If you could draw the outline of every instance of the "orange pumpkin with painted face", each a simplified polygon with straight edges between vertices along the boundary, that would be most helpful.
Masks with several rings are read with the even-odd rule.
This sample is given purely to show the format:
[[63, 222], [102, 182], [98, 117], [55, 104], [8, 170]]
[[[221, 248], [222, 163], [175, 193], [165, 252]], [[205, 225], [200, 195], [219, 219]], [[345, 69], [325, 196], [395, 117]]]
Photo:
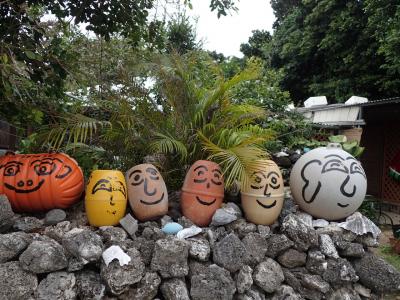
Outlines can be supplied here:
[[251, 182], [249, 186], [242, 189], [241, 194], [241, 200], [246, 219], [254, 224], [263, 225], [269, 225], [273, 224], [280, 214], [283, 205], [284, 197], [284, 193], [283, 178], [278, 166], [272, 161], [266, 161], [267, 169], [255, 172], [251, 177]]
[[78, 201], [84, 189], [84, 180], [82, 171], [75, 160], [65, 154], [59, 153], [44, 154], [7, 154], [0, 158], [0, 194], [6, 194], [14, 210], [18, 212], [25, 212], [44, 211], [56, 208], [66, 208]]
[[160, 173], [154, 165], [150, 164], [140, 164], [127, 171], [126, 175], [126, 179], [128, 187], [128, 196], [131, 207], [135, 216], [141, 221], [152, 220], [165, 215], [168, 211], [168, 194], [166, 185]]
[[181, 206], [183, 215], [188, 218], [194, 223], [199, 226], [208, 226], [216, 210], [221, 207], [224, 195], [224, 185], [223, 176], [219, 165], [213, 162], [204, 160], [199, 160], [194, 163], [189, 170], [186, 175], [182, 189], [181, 198]]

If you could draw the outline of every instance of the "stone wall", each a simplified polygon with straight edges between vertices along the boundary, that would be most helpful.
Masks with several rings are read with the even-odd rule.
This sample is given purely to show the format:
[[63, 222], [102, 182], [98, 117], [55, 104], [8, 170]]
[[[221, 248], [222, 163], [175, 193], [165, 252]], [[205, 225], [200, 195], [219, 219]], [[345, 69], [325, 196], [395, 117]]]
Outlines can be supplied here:
[[[161, 228], [173, 219], [169, 216], [154, 222], [138, 223], [129, 217], [122, 227], [107, 227], [95, 228], [87, 226], [82, 203], [68, 211], [54, 210], [43, 216], [26, 216], [14, 214], [5, 196], [0, 196], [0, 277], [0, 299], [220, 299], [239, 299], [243, 300], [258, 299], [379, 299], [381, 294], [400, 290], [400, 273], [381, 259], [373, 255], [368, 249], [378, 243], [371, 235], [358, 236], [339, 227], [334, 223], [313, 220], [309, 215], [298, 211], [291, 199], [286, 199], [284, 208], [278, 222], [270, 226], [258, 226], [247, 222], [241, 216], [240, 209], [231, 203], [228, 213], [235, 207], [235, 217], [223, 218], [213, 222], [221, 225], [203, 228], [201, 234], [185, 239], [179, 239], [174, 235], [166, 235]], [[113, 260], [107, 265], [102, 254], [112, 246], [119, 246], [125, 261]], [[185, 228], [190, 228], [193, 224], [175, 210], [169, 213]]]

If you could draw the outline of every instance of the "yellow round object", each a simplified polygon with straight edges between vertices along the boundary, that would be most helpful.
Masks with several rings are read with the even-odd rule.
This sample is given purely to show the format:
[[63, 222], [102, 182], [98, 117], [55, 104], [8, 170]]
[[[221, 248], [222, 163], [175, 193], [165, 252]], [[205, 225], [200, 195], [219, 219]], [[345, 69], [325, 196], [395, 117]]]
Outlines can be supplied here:
[[127, 204], [127, 195], [126, 182], [122, 172], [113, 170], [96, 170], [91, 173], [86, 189], [85, 206], [87, 215], [90, 225], [99, 227], [102, 226], [112, 226], [118, 224], [119, 220], [124, 217]]

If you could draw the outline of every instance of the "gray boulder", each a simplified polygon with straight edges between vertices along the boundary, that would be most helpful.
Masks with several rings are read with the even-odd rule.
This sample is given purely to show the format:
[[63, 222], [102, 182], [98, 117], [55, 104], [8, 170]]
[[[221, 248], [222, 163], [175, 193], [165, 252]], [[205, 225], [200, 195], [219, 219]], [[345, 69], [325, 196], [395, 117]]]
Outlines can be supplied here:
[[326, 234], [322, 234], [319, 236], [320, 246], [321, 252], [328, 257], [335, 258], [339, 258], [339, 256], [336, 249], [334, 244], [330, 236]]
[[141, 255], [142, 259], [146, 266], [149, 266], [151, 262], [153, 254], [154, 247], [155, 245], [155, 241], [146, 239], [141, 237], [135, 239], [135, 245], [134, 245], [139, 251]]
[[39, 241], [33, 241], [24, 252], [20, 255], [19, 259], [22, 268], [28, 271], [35, 273], [44, 273], [57, 271], [67, 267], [68, 265], [68, 261], [63, 247], [55, 241], [51, 239], [47, 238], [47, 240]]
[[[324, 280], [332, 284], [336, 284], [336, 285], [353, 282], [357, 282], [359, 278], [356, 273], [351, 264], [346, 260], [342, 258], [336, 259], [327, 259], [327, 268], [325, 272], [324, 272], [322, 276]], [[376, 276], [376, 274], [373, 275]]]
[[36, 276], [30, 272], [28, 272], [21, 268], [20, 263], [16, 261], [0, 264], [0, 274], [1, 278], [0, 285], [0, 299], [9, 300], [24, 300], [29, 298], [33, 294], [36, 289], [38, 285], [38, 280]]
[[365, 253], [363, 245], [357, 243], [343, 242], [339, 242], [338, 244], [337, 242], [337, 247], [339, 250], [339, 252], [340, 256], [344, 257], [361, 258]]
[[353, 290], [345, 287], [339, 288], [341, 289], [336, 290], [329, 295], [328, 296], [326, 299], [329, 300], [361, 300], [360, 296]]
[[72, 228], [71, 223], [68, 221], [64, 221], [54, 225], [45, 227], [44, 231], [44, 235], [45, 235], [55, 240], [60, 243], [62, 243], [62, 240], [66, 233], [69, 232]]
[[356, 259], [353, 263], [355, 269], [360, 278], [360, 283], [376, 292], [383, 293], [383, 292], [387, 293], [391, 292], [400, 291], [400, 272], [381, 258], [369, 253], [360, 259]]
[[76, 279], [74, 273], [60, 272], [49, 273], [46, 278], [41, 281], [37, 289], [36, 293], [36, 299], [41, 300], [52, 300], [56, 299], [65, 300], [74, 300], [77, 296], [77, 292]]
[[307, 256], [304, 252], [300, 252], [294, 249], [288, 249], [288, 250], [281, 254], [277, 259], [281, 265], [282, 265], [288, 268], [293, 268], [302, 266], [306, 264], [306, 260]]
[[301, 300], [302, 298], [300, 295], [295, 292], [293, 288], [287, 285], [281, 285], [277, 291], [276, 291], [271, 299], [272, 300]]
[[246, 257], [246, 247], [242, 242], [235, 234], [231, 233], [224, 238], [215, 245], [213, 251], [213, 261], [220, 266], [230, 271], [231, 272], [235, 272], [239, 270], [244, 264]]
[[0, 194], [0, 231], [1, 233], [6, 232], [13, 226], [15, 219], [14, 220], [15, 215], [13, 211], [10, 203], [6, 195], [4, 194]]
[[130, 214], [128, 213], [124, 218], [120, 219], [120, 221], [119, 222], [126, 232], [133, 238], [137, 237], [136, 236], [135, 233], [137, 232], [138, 228], [138, 223], [136, 219]]
[[204, 272], [196, 274], [191, 277], [191, 287], [190, 294], [193, 300], [207, 300], [211, 299], [216, 300], [228, 300], [233, 299], [233, 295], [235, 294], [236, 290], [235, 282], [231, 279], [230, 272], [216, 265], [212, 265], [204, 269]]
[[89, 230], [75, 228], [67, 233], [63, 238], [62, 243], [66, 250], [72, 255], [78, 258], [81, 258], [89, 262], [93, 262], [99, 260], [102, 254], [103, 248], [103, 243], [101, 237], [97, 234]]
[[257, 230], [257, 225], [254, 224], [246, 221], [245, 219], [241, 218], [240, 218], [235, 221], [229, 224], [225, 225], [226, 229], [229, 231], [233, 231], [237, 233], [238, 237], [242, 239], [243, 238], [248, 234], [251, 232], [256, 232]]
[[272, 234], [267, 240], [267, 248], [266, 255], [269, 257], [274, 258], [281, 253], [290, 248], [295, 244], [283, 234]]
[[104, 243], [107, 245], [111, 246], [113, 244], [120, 243], [126, 240], [128, 236], [125, 230], [119, 227], [109, 226], [104, 226], [100, 227], [98, 232], [102, 238]]
[[190, 238], [186, 240], [190, 243], [189, 256], [200, 261], [206, 261], [209, 259], [211, 248], [210, 250], [210, 245], [207, 239], [201, 238], [196, 238]]
[[257, 231], [262, 237], [267, 238], [272, 234], [271, 231], [270, 227], [266, 225], [257, 225]]
[[264, 291], [262, 290], [258, 287], [254, 285], [252, 287], [243, 294], [239, 294], [237, 297], [237, 300], [264, 300], [266, 299]]
[[83, 270], [83, 271], [76, 273], [77, 292], [79, 299], [86, 300], [98, 300], [102, 299], [105, 293], [105, 285], [101, 281], [100, 275], [96, 272], [89, 270]]
[[281, 228], [282, 232], [288, 236], [294, 243], [294, 247], [301, 251], [307, 251], [310, 247], [314, 246], [318, 246], [318, 235], [314, 228], [306, 223], [298, 216], [293, 214], [288, 214], [283, 221]]
[[246, 261], [249, 265], [253, 266], [261, 262], [264, 258], [267, 251], [268, 245], [267, 241], [262, 235], [258, 233], [252, 232], [245, 236], [243, 240], [242, 241], [246, 249]]
[[277, 290], [281, 284], [284, 280], [284, 275], [282, 270], [279, 264], [273, 260], [268, 257], [265, 261], [257, 265], [254, 271], [253, 275], [253, 279], [256, 284], [267, 293], [271, 293]]
[[0, 235], [0, 263], [6, 262], [18, 256], [21, 252], [27, 248], [30, 243], [31, 243], [32, 239], [29, 234], [22, 232], [16, 232], [12, 233]]
[[134, 289], [130, 289], [126, 298], [132, 300], [150, 300], [154, 299], [157, 294], [159, 285], [161, 284], [161, 279], [156, 272], [147, 272], [140, 281], [140, 282], [136, 284]]
[[210, 226], [220, 226], [228, 224], [236, 220], [242, 216], [241, 210], [240, 209], [237, 205], [232, 202], [229, 202], [219, 209], [217, 209], [212, 218], [212, 220]]
[[306, 266], [307, 270], [314, 274], [323, 275], [326, 270], [327, 270], [328, 264], [328, 263], [325, 258], [325, 255], [321, 252], [317, 250], [310, 250], [308, 253], [307, 257]]
[[164, 281], [161, 286], [161, 292], [165, 300], [190, 300], [187, 289], [186, 284], [183, 280], [176, 278], [175, 278]]
[[236, 285], [238, 293], [242, 293], [241, 294], [250, 289], [253, 284], [253, 280], [252, 275], [253, 271], [251, 267], [244, 265], [246, 266], [242, 266], [238, 273], [236, 277]]
[[322, 279], [321, 276], [317, 275], [313, 275], [305, 274], [304, 275], [302, 279], [302, 283], [304, 287], [316, 290], [324, 294], [328, 292], [330, 288], [329, 284]]
[[130, 285], [134, 284], [138, 282], [142, 279], [145, 270], [145, 266], [141, 259], [140, 254], [135, 248], [131, 248], [126, 251], [126, 254], [130, 256], [131, 260], [128, 264], [121, 266], [120, 265], [118, 260], [114, 260], [110, 262], [108, 266], [102, 261], [100, 274], [110, 292], [115, 295], [119, 295], [128, 290]]
[[13, 227], [14, 231], [21, 231], [29, 233], [29, 232], [33, 232], [39, 230], [43, 227], [43, 221], [40, 220], [35, 217], [27, 216], [26, 217], [22, 217], [15, 220]]
[[157, 240], [154, 248], [153, 257], [151, 261], [151, 270], [156, 271], [164, 278], [178, 277], [182, 277], [187, 275], [189, 270], [187, 261], [188, 257], [189, 248], [189, 244], [188, 242], [171, 237], [166, 239]]
[[66, 213], [64, 210], [60, 209], [52, 209], [46, 213], [44, 221], [45, 225], [53, 225], [61, 222], [65, 220], [66, 218]]

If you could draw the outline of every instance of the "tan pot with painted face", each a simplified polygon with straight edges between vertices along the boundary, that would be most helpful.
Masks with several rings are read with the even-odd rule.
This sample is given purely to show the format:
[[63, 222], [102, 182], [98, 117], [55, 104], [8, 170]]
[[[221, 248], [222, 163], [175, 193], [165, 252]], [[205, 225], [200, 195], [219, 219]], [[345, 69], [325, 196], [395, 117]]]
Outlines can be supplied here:
[[126, 178], [128, 189], [128, 196], [130, 205], [136, 218], [142, 221], [152, 220], [164, 216], [168, 211], [168, 194], [166, 185], [160, 173], [154, 165], [150, 164], [140, 164], [127, 171]]
[[241, 191], [241, 200], [246, 219], [254, 224], [263, 225], [268, 225], [273, 224], [280, 214], [283, 205], [284, 197], [284, 189], [282, 175], [277, 165], [272, 161], [268, 161], [268, 168], [264, 171], [259, 171], [254, 173], [251, 178], [251, 185]]
[[182, 189], [181, 198], [181, 207], [183, 215], [188, 218], [194, 223], [199, 226], [208, 226], [216, 210], [221, 207], [224, 195], [224, 183], [222, 173], [219, 165], [213, 162], [204, 160], [199, 160], [194, 163], [189, 170], [186, 175]]

